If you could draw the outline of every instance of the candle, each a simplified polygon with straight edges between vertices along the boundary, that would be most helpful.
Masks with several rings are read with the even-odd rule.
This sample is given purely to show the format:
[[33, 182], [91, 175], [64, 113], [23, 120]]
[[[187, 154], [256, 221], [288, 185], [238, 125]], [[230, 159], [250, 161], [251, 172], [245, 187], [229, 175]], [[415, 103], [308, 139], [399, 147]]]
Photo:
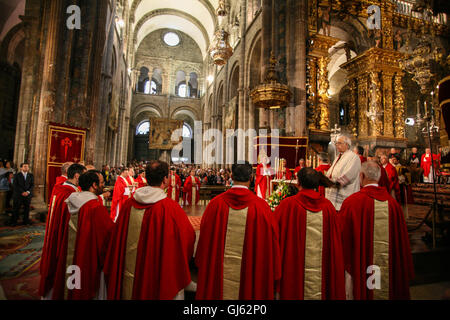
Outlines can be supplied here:
[[425, 116], [428, 116], [427, 106], [427, 102], [425, 100], [424, 103], [424, 110]]
[[420, 100], [417, 100], [417, 115], [420, 115]]

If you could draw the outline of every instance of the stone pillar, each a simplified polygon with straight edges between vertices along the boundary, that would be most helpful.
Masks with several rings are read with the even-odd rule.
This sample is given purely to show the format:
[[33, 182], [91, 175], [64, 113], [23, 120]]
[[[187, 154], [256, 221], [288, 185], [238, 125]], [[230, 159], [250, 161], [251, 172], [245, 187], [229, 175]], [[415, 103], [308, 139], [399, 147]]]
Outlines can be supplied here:
[[47, 31], [43, 56], [43, 63], [42, 86], [40, 92], [40, 100], [38, 106], [39, 110], [37, 120], [36, 118], [35, 144], [32, 165], [35, 181], [33, 202], [38, 207], [43, 205], [45, 208], [45, 194], [46, 160], [48, 141], [48, 124], [52, 117], [52, 113], [55, 107], [56, 97], [56, 69], [58, 42], [58, 34], [61, 29], [62, 5], [62, 0], [52, 0], [49, 4], [45, 11], [44, 20], [47, 24]]
[[296, 136], [304, 136], [306, 133], [306, 95], [304, 89], [306, 82], [306, 42], [307, 26], [306, 1], [296, 1], [292, 11], [295, 22], [295, 53], [294, 57], [296, 62], [292, 86], [295, 87], [294, 93], [295, 115], [295, 122], [294, 124]]
[[190, 96], [190, 87], [189, 89], [190, 76], [188, 75], [185, 76], [186, 88], [186, 97], [189, 98]]

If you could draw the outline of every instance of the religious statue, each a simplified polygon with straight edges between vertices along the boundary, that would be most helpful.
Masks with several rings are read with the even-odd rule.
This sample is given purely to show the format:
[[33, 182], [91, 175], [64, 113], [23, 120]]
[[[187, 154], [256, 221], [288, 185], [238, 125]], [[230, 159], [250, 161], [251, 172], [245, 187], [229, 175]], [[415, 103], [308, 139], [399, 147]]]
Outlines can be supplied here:
[[323, 33], [326, 36], [330, 36], [331, 34], [331, 6], [327, 6], [329, 7], [320, 7], [320, 16]]
[[394, 37], [394, 49], [398, 51], [402, 47], [404, 43], [403, 36], [401, 32], [401, 30], [397, 30], [397, 31]]

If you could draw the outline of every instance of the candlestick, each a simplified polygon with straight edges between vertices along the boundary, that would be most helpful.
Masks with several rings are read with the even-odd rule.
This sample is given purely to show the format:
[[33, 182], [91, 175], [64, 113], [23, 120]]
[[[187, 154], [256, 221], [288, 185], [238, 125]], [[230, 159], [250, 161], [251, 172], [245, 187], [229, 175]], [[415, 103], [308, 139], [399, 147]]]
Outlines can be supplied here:
[[417, 100], [417, 115], [420, 115], [420, 100]]
[[425, 117], [429, 116], [428, 115], [427, 107], [427, 103], [428, 102], [424, 101], [424, 109]]

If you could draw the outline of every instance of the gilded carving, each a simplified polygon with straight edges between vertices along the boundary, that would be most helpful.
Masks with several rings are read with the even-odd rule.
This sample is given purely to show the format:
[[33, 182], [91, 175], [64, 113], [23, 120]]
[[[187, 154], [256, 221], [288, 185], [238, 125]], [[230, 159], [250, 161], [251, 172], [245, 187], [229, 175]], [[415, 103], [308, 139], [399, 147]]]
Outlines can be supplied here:
[[393, 116], [393, 100], [392, 83], [392, 79], [393, 75], [389, 73], [383, 73], [382, 77], [383, 85], [383, 92], [384, 100], [383, 98], [384, 106], [384, 136], [394, 137]]
[[382, 97], [380, 88], [381, 88], [379, 77], [377, 72], [371, 72], [369, 76], [370, 80], [369, 91], [369, 112], [373, 112], [373, 115], [369, 117], [370, 125], [370, 136], [381, 136], [383, 133], [383, 123], [380, 117], [381, 113], [380, 111], [382, 102]]
[[402, 73], [397, 73], [394, 78], [394, 83], [395, 97], [394, 101], [395, 117], [395, 138], [405, 138], [405, 124], [404, 120], [405, 108], [405, 98], [403, 90], [402, 81]]
[[358, 116], [359, 118], [358, 123], [358, 127], [359, 131], [358, 134], [360, 137], [363, 136], [367, 136], [368, 134], [368, 122], [366, 114], [367, 108], [367, 80], [366, 76], [362, 75], [364, 76], [358, 77]]
[[355, 79], [351, 79], [349, 84], [350, 92], [349, 116], [349, 130], [354, 137], [356, 137], [358, 133], [357, 130], [357, 125], [358, 121], [357, 114], [357, 87]]
[[321, 130], [325, 130], [329, 129], [329, 125], [328, 96], [328, 92], [329, 86], [327, 64], [328, 66], [329, 58], [327, 57], [322, 57], [318, 59], [318, 111], [320, 115], [319, 118], [319, 127]]

